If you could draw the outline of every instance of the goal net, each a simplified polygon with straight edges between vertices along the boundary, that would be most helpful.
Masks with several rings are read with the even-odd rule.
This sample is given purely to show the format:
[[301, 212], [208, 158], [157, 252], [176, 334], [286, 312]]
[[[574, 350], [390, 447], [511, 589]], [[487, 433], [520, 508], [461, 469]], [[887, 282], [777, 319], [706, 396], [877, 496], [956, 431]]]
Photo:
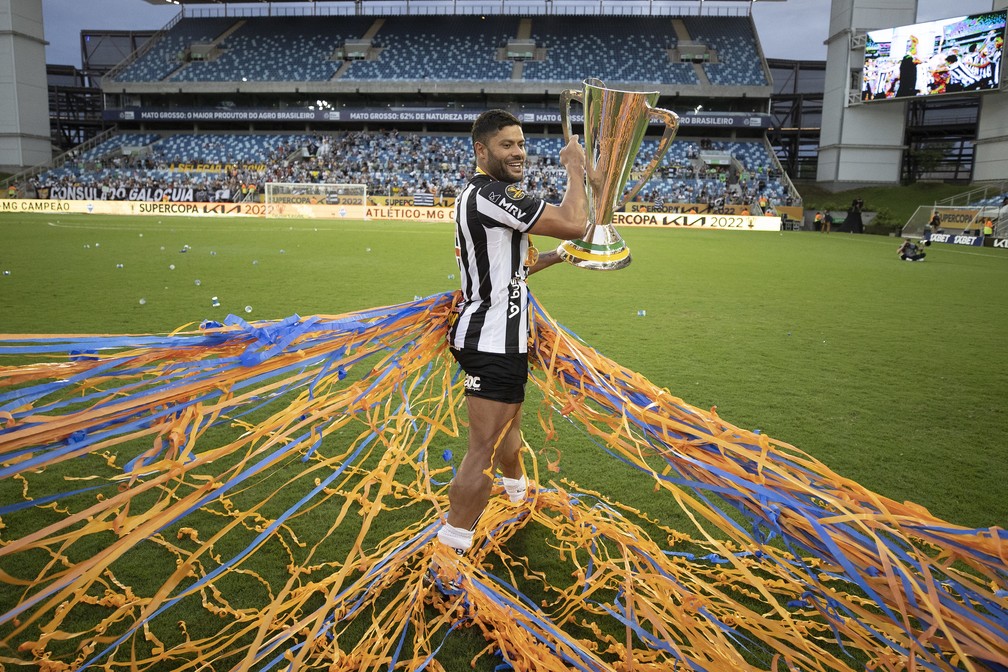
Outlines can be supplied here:
[[324, 218], [365, 219], [367, 210], [366, 184], [288, 183], [268, 182], [265, 186], [266, 217], [289, 218]]

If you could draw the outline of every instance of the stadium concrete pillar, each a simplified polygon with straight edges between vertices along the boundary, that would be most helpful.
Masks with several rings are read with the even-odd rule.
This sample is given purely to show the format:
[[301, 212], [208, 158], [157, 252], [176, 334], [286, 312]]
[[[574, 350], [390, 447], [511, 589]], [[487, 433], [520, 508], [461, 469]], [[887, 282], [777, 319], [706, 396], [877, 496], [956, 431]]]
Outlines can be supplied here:
[[906, 102], [889, 102], [864, 105], [860, 103], [861, 78], [864, 50], [863, 36], [867, 30], [910, 24], [916, 21], [917, 0], [832, 0], [829, 31], [820, 141], [816, 180], [837, 190], [867, 183], [898, 183], [900, 179], [906, 109]]
[[[976, 181], [1008, 181], [1008, 73], [1002, 64], [1001, 91], [982, 95], [981, 100], [977, 138], [975, 146], [974, 173], [972, 178]], [[996, 0], [992, 9], [999, 10], [1008, 9], [1008, 0]]]
[[48, 161], [52, 155], [50, 131], [42, 0], [0, 0], [0, 93], [0, 171], [12, 172]]

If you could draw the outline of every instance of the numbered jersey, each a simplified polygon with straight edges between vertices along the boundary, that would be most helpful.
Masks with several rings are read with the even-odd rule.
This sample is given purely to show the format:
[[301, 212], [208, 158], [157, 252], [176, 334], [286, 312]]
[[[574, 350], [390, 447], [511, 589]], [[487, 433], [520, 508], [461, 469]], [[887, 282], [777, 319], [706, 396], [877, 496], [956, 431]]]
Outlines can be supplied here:
[[545, 201], [526, 193], [517, 185], [498, 181], [479, 171], [471, 180], [456, 200], [456, 252], [464, 298], [449, 335], [450, 344], [454, 347], [493, 353], [526, 353], [528, 340], [528, 301], [526, 279], [528, 270], [524, 264], [528, 248], [528, 232], [545, 210]]

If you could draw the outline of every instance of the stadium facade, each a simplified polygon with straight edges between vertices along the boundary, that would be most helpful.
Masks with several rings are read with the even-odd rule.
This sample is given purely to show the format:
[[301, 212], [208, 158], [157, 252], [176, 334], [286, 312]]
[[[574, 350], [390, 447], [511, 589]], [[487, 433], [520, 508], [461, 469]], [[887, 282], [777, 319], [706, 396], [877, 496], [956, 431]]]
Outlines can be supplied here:
[[[1008, 175], [1008, 90], [1004, 88], [1005, 73], [1000, 69], [996, 90], [986, 93], [962, 92], [959, 103], [943, 101], [936, 104], [947, 109], [976, 108], [974, 127], [970, 129], [969, 112], [940, 121], [927, 122], [941, 114], [928, 114], [932, 100], [901, 97], [863, 103], [862, 86], [865, 79], [867, 34], [871, 29], [913, 25], [917, 14], [917, 0], [833, 0], [827, 48], [827, 63], [817, 181], [828, 184], [873, 183], [895, 183], [908, 176], [915, 177], [914, 156], [927, 146], [950, 148], [943, 153], [964, 158], [964, 143], [970, 145], [972, 167], [969, 178], [978, 181], [1004, 180]], [[916, 37], [910, 30], [906, 40], [914, 42], [913, 59], [919, 63], [930, 46], [923, 43], [917, 59]], [[1008, 0], [993, 0], [992, 10], [1008, 9]], [[989, 31], [979, 26], [975, 28], [977, 40], [987, 39]], [[1004, 49], [1003, 42], [993, 55], [1000, 61]], [[973, 36], [963, 36], [963, 46]], [[949, 7], [950, 16], [957, 14], [955, 8]], [[893, 43], [894, 50], [904, 46]], [[939, 35], [935, 41], [946, 39]]]
[[[505, 106], [521, 117], [531, 138], [559, 137], [558, 95], [587, 76], [602, 76], [609, 86], [660, 91], [659, 105], [676, 111], [681, 118], [679, 163], [701, 161], [700, 171], [728, 161], [731, 181], [749, 172], [753, 182], [775, 182], [770, 201], [779, 208], [801, 203], [789, 175], [840, 187], [867, 182], [893, 183], [922, 176], [915, 159], [922, 147], [941, 147], [944, 155], [925, 176], [962, 181], [997, 179], [1002, 157], [1005, 91], [951, 100], [861, 107], [851, 94], [858, 55], [858, 37], [868, 28], [905, 21], [916, 13], [916, 0], [877, 2], [835, 0], [826, 62], [766, 60], [751, 18], [751, 2], [720, 1], [638, 2], [366, 2], [226, 4], [181, 0], [179, 16], [156, 32], [86, 31], [81, 35], [83, 70], [49, 67], [48, 115], [37, 114], [39, 96], [26, 84], [17, 87], [18, 118], [32, 119], [40, 128], [24, 127], [3, 136], [17, 138], [18, 154], [6, 142], [3, 162], [16, 167], [40, 164], [33, 177], [85, 156], [95, 158], [128, 151], [142, 155], [171, 136], [294, 134], [302, 138], [346, 131], [462, 135], [480, 110]], [[15, 81], [36, 77], [26, 65], [41, 42], [41, 11], [35, 23], [22, 21], [23, 49], [14, 52]], [[51, 119], [51, 135], [60, 150], [72, 150], [47, 168], [39, 147], [42, 118]], [[38, 1], [0, 5], [13, 24]], [[201, 158], [177, 154], [176, 164], [196, 165]], [[676, 200], [675, 190], [655, 198]]]

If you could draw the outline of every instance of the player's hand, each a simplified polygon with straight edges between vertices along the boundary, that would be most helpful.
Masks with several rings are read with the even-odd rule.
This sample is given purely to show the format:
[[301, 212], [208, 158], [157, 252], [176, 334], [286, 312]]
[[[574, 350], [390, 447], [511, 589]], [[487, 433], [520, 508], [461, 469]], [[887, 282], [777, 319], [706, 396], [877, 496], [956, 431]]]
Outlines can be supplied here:
[[572, 135], [567, 143], [561, 150], [559, 154], [559, 159], [561, 164], [569, 173], [578, 175], [584, 173], [585, 169], [585, 155], [584, 150], [580, 144], [578, 135]]

